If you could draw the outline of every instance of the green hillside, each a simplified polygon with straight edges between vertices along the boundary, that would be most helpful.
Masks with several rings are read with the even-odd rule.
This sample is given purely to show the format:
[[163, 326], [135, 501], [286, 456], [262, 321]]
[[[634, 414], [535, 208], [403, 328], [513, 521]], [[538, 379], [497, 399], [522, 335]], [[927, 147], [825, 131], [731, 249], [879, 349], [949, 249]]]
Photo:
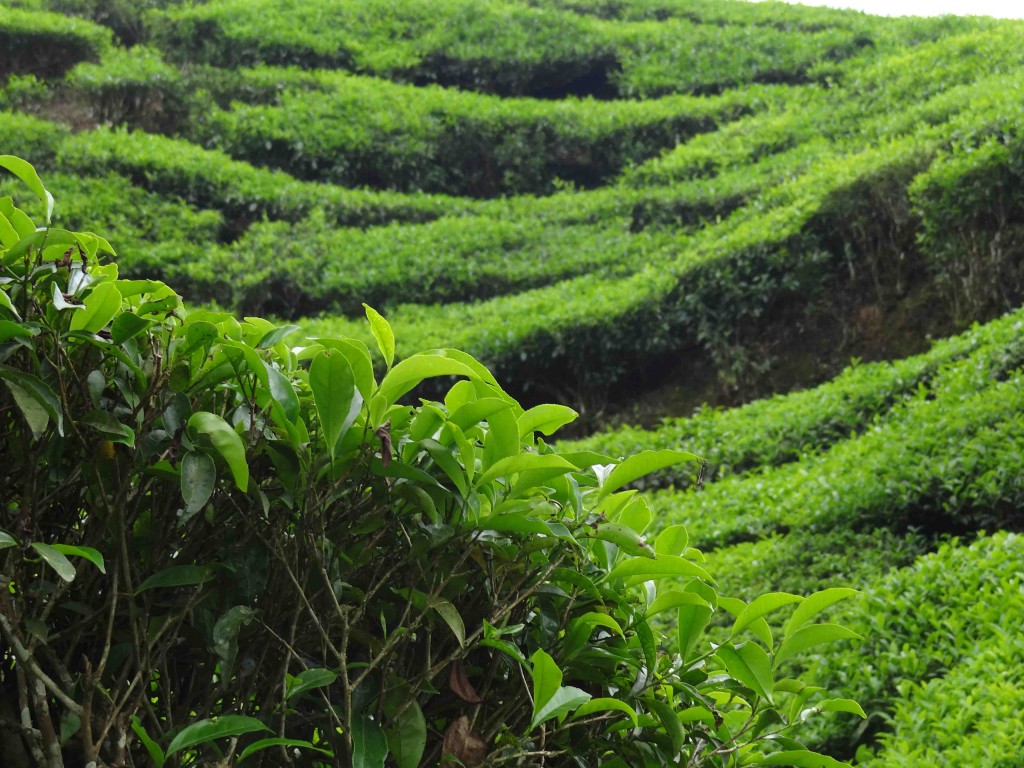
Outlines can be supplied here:
[[[295, 322], [311, 335], [334, 333], [372, 341], [362, 313], [365, 301], [386, 315], [398, 336], [398, 357], [438, 346], [463, 349], [487, 364], [524, 404], [562, 401], [582, 412], [581, 427], [560, 445], [616, 458], [647, 449], [682, 448], [707, 458], [700, 491], [692, 474], [659, 473], [645, 479], [657, 528], [682, 523], [722, 577], [721, 592], [739, 597], [852, 585], [865, 595], [834, 613], [866, 638], [803, 670], [864, 705], [868, 720], [839, 719], [812, 732], [818, 748], [862, 766], [1022, 765], [1024, 566], [1024, 365], [1024, 23], [980, 18], [884, 19], [853, 12], [738, 0], [150, 0], [0, 0], [0, 152], [32, 161], [58, 200], [57, 224], [96, 231], [113, 243], [122, 275], [163, 279], [194, 303]], [[19, 194], [16, 180], [4, 177], [0, 195]]]

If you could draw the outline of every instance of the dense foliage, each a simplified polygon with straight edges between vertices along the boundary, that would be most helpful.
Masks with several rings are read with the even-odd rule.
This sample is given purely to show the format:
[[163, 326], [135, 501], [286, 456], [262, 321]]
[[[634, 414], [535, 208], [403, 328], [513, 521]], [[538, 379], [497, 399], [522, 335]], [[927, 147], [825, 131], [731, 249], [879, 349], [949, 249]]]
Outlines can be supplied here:
[[[117, 245], [118, 280], [162, 280], [205, 310], [176, 310], [163, 331], [172, 342], [189, 322], [211, 322], [289, 378], [314, 444], [319, 416], [307, 372], [317, 346], [293, 359], [275, 345], [259, 350], [260, 322], [202, 313], [215, 307], [375, 350], [363, 303], [378, 307], [395, 328], [398, 362], [429, 349], [459, 347], [487, 366], [526, 407], [549, 400], [571, 403], [581, 415], [554, 447], [525, 441], [537, 455], [601, 455], [605, 465], [645, 451], [693, 451], [709, 463], [667, 465], [630, 483], [649, 492], [651, 541], [680, 523], [704, 552], [722, 607], [709, 622], [709, 640], [728, 641], [730, 598], [855, 586], [866, 593], [833, 615], [867, 637], [778, 667], [862, 698], [869, 717], [810, 722], [802, 732], [824, 753], [873, 765], [1017, 765], [1022, 748], [1013, 713], [1021, 695], [1017, 538], [982, 532], [1022, 526], [1021, 405], [1022, 85], [1021, 23], [980, 18], [884, 19], [829, 9], [729, 0], [145, 0], [0, 0], [0, 151], [32, 159], [56, 194], [55, 227], [103, 232]], [[347, 745], [313, 722], [316, 698], [344, 684], [336, 681], [280, 701], [275, 733], [344, 753]], [[634, 633], [639, 602], [596, 608], [619, 624], [586, 638], [593, 647], [643, 655]], [[198, 677], [221, 662], [211, 638], [234, 575], [219, 567], [214, 578], [189, 588], [210, 598]], [[56, 533], [38, 540], [1, 524], [22, 546], [4, 549], [48, 589], [61, 583], [24, 545], [96, 546]], [[547, 744], [626, 743], [633, 729], [594, 736], [593, 714], [543, 727]], [[213, 507], [251, 497], [230, 486], [223, 456], [187, 429], [169, 439], [210, 458], [219, 473]], [[99, 403], [134, 431], [165, 430], [159, 414], [143, 425], [113, 373]], [[435, 744], [454, 716], [459, 699], [441, 674], [443, 708], [432, 721], [427, 694], [417, 700]], [[661, 750], [668, 732], [641, 692], [626, 701]], [[462, 493], [430, 452], [391, 458], [424, 470], [450, 493]], [[430, 378], [416, 390], [449, 423], [449, 379]], [[527, 676], [543, 631], [490, 637], [524, 653]], [[548, 646], [568, 685], [592, 694], [579, 665]], [[497, 646], [467, 654], [462, 669], [475, 687]], [[182, 724], [176, 711], [173, 727], [139, 715], [163, 751]], [[440, 612], [431, 607], [422, 620], [449, 649], [455, 640]], [[181, 505], [177, 454], [169, 457], [165, 506]], [[648, 624], [656, 637], [677, 638], [674, 612], [658, 612]], [[269, 438], [251, 457], [253, 473], [282, 460]], [[61, 593], [108, 583], [90, 564]], [[594, 493], [599, 470], [573, 465], [583, 498]], [[482, 451], [494, 424], [485, 416], [468, 440]], [[509, 721], [507, 735], [524, 749], [537, 734]], [[384, 481], [371, 470], [366, 487], [416, 485], [411, 477]], [[365, 632], [389, 635], [395, 622], [387, 611]], [[220, 739], [185, 758], [207, 759], [231, 743]], [[238, 625], [240, 649], [257, 637], [255, 621]], [[21, 195], [20, 181], [0, 178], [0, 195]], [[199, 512], [181, 530], [217, 529]], [[536, 594], [585, 596], [555, 582]], [[27, 215], [44, 222], [46, 205], [27, 200]], [[688, 581], [665, 577], [663, 593], [684, 591]], [[217, 403], [246, 395], [222, 382]], [[507, 531], [480, 546], [501, 548], [516, 537]], [[378, 697], [378, 724], [397, 715]], [[391, 442], [413, 436], [394, 418]], [[368, 433], [369, 447], [384, 458], [382, 438]], [[376, 381], [391, 374], [375, 353]], [[235, 674], [239, 697], [254, 684]], [[738, 408], [721, 408], [807, 386]], [[195, 546], [229, 546], [215, 535]], [[457, 466], [480, 477], [452, 448]], [[180, 609], [184, 586], [166, 604]], [[568, 548], [578, 565], [591, 555]]]
[[[519, 406], [474, 358], [452, 349], [429, 350], [394, 363], [395, 339], [386, 320], [367, 306], [366, 315], [386, 372], [378, 382], [369, 349], [356, 339], [301, 337], [299, 327], [205, 310], [189, 311], [163, 282], [120, 278], [110, 245], [100, 236], [37, 225], [8, 197], [0, 199], [0, 369], [3, 430], [0, 631], [6, 645], [0, 677], [0, 753], [6, 765], [198, 765], [206, 761], [275, 765], [301, 757], [302, 764], [378, 766], [458, 761], [467, 766], [549, 760], [572, 765], [627, 766], [634, 762], [720, 766], [836, 763], [794, 741], [794, 728], [817, 711], [863, 712], [856, 703], [775, 673], [779, 664], [823, 643], [857, 637], [852, 631], [813, 618], [854, 590], [826, 590], [805, 598], [776, 592], [748, 602], [719, 594], [682, 526], [671, 526], [646, 541], [652, 511], [628, 483], [668, 465], [699, 460], [682, 450], [645, 451], [618, 462], [593, 452], [556, 453], [541, 439], [577, 417], [563, 405]], [[442, 398], [413, 407], [399, 402], [424, 379], [459, 377]], [[0, 162], [37, 193], [49, 217], [54, 201], [29, 163], [2, 155]], [[729, 641], [709, 645], [703, 635], [711, 619], [722, 613], [734, 616]], [[795, 609], [776, 640], [764, 617], [794, 603]], [[662, 614], [674, 615], [675, 629], [663, 631]], [[681, 588], [660, 590], [654, 585], [667, 579]]]

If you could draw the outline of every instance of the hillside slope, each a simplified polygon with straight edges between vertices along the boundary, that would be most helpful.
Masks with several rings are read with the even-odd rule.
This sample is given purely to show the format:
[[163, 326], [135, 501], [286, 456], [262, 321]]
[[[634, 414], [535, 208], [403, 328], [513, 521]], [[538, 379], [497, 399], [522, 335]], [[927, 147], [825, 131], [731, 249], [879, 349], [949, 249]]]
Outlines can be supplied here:
[[[851, 12], [727, 0], [224, 0], [138, 4], [105, 0], [0, 0], [0, 152], [22, 155], [41, 169], [59, 201], [58, 223], [99, 230], [117, 246], [123, 273], [163, 278], [196, 301], [298, 321], [309, 331], [364, 336], [363, 301], [383, 311], [397, 331], [399, 355], [428, 347], [461, 347], [484, 361], [525, 401], [561, 399], [583, 410], [581, 448], [617, 456], [645, 448], [684, 447], [710, 459], [704, 494], [689, 476], [660, 476], [650, 486], [658, 523], [685, 523], [735, 594], [853, 584], [867, 595], [848, 615], [869, 638], [845, 658], [822, 659], [818, 674], [869, 703], [871, 718], [818, 735], [838, 757], [861, 756], [867, 765], [1010, 764], [1023, 747], [1015, 729], [991, 730], [1003, 710], [1022, 697], [1018, 538], [981, 532], [1024, 527], [1021, 302], [1024, 291], [1024, 23], [975, 18], [881, 19]], [[1001, 610], [974, 610], [970, 591], [933, 578], [955, 568]], [[958, 705], [972, 695], [974, 717], [957, 722]], [[955, 736], [939, 744], [927, 735], [949, 730]]]

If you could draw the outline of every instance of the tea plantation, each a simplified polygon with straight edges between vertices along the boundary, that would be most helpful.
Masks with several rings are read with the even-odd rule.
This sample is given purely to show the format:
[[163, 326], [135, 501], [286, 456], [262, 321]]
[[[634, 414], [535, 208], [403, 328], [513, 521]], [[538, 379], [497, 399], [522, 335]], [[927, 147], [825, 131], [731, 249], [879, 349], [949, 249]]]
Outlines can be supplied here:
[[[759, 596], [853, 587], [859, 596], [823, 606], [828, 623], [789, 632], [769, 672], [809, 682], [862, 705], [835, 704], [832, 719], [793, 704], [802, 742], [832, 758], [797, 756], [782, 738], [764, 766], [1024, 766], [1024, 309], [1024, 23], [975, 17], [885, 19], [852, 12], [737, 0], [150, 0], [0, 0], [0, 153], [31, 161], [56, 200], [56, 226], [97, 233], [111, 243], [121, 279], [165, 281], [218, 328], [231, 326], [222, 311], [297, 326], [312, 339], [345, 336], [348, 350], [382, 344], [380, 325], [365, 322], [364, 303], [388, 318], [396, 360], [430, 349], [456, 348], [480, 360], [522, 405], [565, 402], [582, 416], [553, 447], [597, 467], [646, 451], [688, 451], [704, 458], [703, 468], [667, 463], [631, 480], [651, 504], [650, 538], [681, 525], [717, 580], [718, 605], [740, 616]], [[547, 751], [542, 738], [515, 765], [670, 765], [653, 751], [601, 762]], [[46, 208], [12, 174], [1, 175], [0, 191], [41, 221]], [[654, 627], [684, 636], [684, 613], [651, 613]], [[443, 384], [416, 391], [456, 412]], [[746, 621], [770, 651], [774, 636], [759, 615]], [[603, 606], [583, 624], [616, 632]], [[437, 425], [424, 415], [409, 434], [427, 440]], [[709, 628], [716, 643], [733, 637], [716, 616]], [[707, 765], [740, 765], [724, 747]], [[416, 766], [388, 740], [396, 766]], [[474, 701], [456, 679], [447, 695]], [[778, 615], [799, 617], [782, 594]]]

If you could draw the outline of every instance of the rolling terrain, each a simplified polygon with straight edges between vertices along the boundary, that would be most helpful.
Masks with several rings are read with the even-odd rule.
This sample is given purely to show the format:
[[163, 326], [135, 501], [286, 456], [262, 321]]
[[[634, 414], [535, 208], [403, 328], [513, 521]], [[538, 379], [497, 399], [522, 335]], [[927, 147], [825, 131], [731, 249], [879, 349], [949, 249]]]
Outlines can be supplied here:
[[[850, 12], [728, 0], [217, 0], [199, 4], [155, 0], [143, 11], [127, 0], [0, 0], [0, 152], [30, 159], [57, 197], [59, 225], [96, 231], [111, 240], [123, 275], [165, 279], [192, 302], [294, 321], [308, 331], [366, 337], [363, 301], [383, 312], [396, 330], [399, 357], [423, 348], [459, 347], [484, 360], [523, 402], [567, 402], [584, 415], [572, 446], [616, 457], [648, 448], [684, 448], [709, 459], [702, 492], [691, 475], [658, 475], [646, 483], [659, 526], [683, 523], [727, 594], [800, 593], [843, 584], [865, 593], [837, 616], [866, 638], [814, 663], [810, 673], [865, 705], [867, 721], [838, 719], [810, 734], [820, 748], [865, 766], [1021, 765], [1024, 650], [1024, 380], [1024, 23], [980, 18], [883, 19]], [[4, 179], [0, 197], [18, 188]]]

